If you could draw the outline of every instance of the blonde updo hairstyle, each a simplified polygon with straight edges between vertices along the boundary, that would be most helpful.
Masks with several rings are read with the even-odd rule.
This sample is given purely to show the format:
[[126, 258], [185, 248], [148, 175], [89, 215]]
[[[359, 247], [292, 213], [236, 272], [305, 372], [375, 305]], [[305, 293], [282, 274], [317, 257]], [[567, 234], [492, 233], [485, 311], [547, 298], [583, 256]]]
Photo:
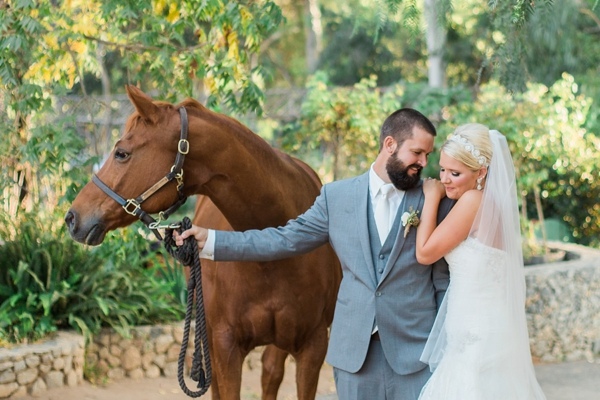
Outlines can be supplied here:
[[[448, 139], [443, 145], [441, 150], [452, 158], [466, 165], [471, 170], [475, 172], [480, 170], [483, 167], [489, 166], [492, 155], [492, 145], [489, 133], [489, 128], [484, 125], [476, 123], [469, 123], [456, 128], [453, 134], [465, 139], [468, 143], [464, 143], [459, 141]], [[469, 144], [475, 149], [479, 151], [479, 157], [483, 157], [485, 161], [482, 165], [476, 156], [470, 150]]]

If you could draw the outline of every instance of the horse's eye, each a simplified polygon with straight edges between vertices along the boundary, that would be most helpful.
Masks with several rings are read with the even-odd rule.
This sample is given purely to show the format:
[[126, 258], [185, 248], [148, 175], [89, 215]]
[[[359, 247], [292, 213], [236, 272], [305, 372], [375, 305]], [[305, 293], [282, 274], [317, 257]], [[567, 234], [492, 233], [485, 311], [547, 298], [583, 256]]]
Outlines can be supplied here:
[[115, 151], [115, 159], [119, 161], [124, 161], [128, 159], [130, 155], [129, 153], [123, 150], [118, 149], [116, 150]]

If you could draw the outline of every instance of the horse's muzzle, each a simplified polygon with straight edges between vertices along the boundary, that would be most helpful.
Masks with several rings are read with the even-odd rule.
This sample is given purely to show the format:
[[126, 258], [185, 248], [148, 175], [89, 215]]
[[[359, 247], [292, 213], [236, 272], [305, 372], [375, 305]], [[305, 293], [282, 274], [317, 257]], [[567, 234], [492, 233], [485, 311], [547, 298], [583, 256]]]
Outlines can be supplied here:
[[80, 243], [94, 246], [102, 243], [106, 233], [106, 229], [103, 224], [95, 218], [91, 218], [85, 221], [80, 218], [77, 212], [71, 209], [66, 214], [64, 219], [72, 239]]

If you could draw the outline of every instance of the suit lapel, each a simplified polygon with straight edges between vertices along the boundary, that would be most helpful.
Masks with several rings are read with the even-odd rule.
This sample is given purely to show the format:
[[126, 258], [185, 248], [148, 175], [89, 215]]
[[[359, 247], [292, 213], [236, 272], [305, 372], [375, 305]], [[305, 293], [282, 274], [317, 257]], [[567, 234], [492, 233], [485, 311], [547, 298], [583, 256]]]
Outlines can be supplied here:
[[355, 200], [355, 205], [358, 217], [355, 225], [358, 231], [358, 235], [362, 252], [369, 275], [375, 288], [377, 283], [377, 279], [375, 275], [371, 251], [368, 222], [368, 215], [369, 187], [368, 173], [360, 176], [356, 179], [355, 192], [353, 197]]
[[[405, 195], [400, 205], [398, 212], [400, 216], [405, 212], [415, 211], [419, 210], [419, 214], [422, 207], [423, 201], [424, 201], [421, 181], [415, 188], [414, 188], [405, 192]], [[397, 261], [405, 242], [404, 231], [405, 227], [402, 226], [401, 218], [399, 218], [398, 223], [400, 224], [395, 241], [394, 245], [392, 248], [388, 262], [382, 275], [380, 280], [380, 284], [384, 280]], [[412, 249], [407, 249], [407, 251], [412, 251]], [[410, 229], [415, 229], [414, 227]]]

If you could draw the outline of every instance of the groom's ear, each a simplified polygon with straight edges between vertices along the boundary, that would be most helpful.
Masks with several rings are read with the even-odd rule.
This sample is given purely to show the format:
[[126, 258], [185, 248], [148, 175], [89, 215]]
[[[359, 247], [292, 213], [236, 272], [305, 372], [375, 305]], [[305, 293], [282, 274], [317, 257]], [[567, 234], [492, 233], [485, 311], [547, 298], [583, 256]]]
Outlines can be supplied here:
[[383, 149], [388, 151], [390, 154], [394, 153], [397, 148], [398, 144], [396, 140], [391, 136], [386, 136], [383, 142]]

